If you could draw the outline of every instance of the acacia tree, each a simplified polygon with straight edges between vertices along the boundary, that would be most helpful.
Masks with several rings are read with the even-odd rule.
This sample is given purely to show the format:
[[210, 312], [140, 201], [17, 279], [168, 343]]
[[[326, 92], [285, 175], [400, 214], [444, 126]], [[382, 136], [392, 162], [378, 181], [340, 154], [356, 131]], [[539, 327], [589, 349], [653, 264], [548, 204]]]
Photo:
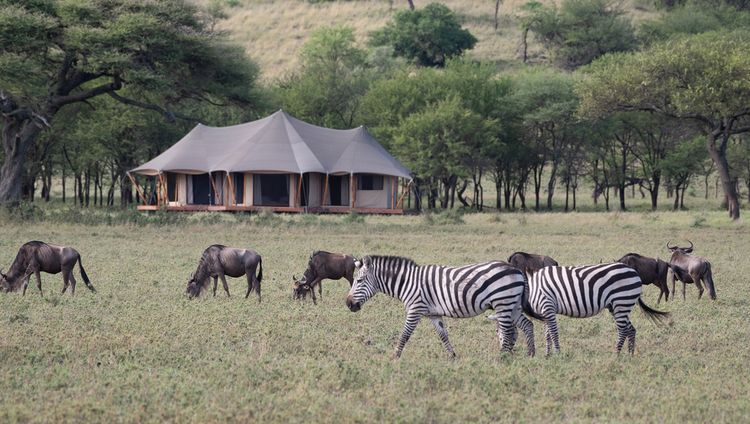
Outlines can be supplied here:
[[[49, 128], [59, 112], [70, 105], [87, 101], [98, 96], [107, 95], [125, 104], [153, 110], [170, 119], [189, 118], [176, 110], [177, 106], [186, 101], [236, 102], [251, 103], [255, 97], [254, 86], [258, 70], [237, 47], [228, 44], [210, 29], [200, 11], [182, 0], [164, 0], [157, 2], [145, 0], [73, 1], [40, 0], [36, 1], [2, 0], [0, 4], [0, 113], [2, 117], [2, 139], [5, 156], [0, 172], [0, 202], [14, 201], [20, 198], [21, 179], [28, 150], [44, 129]], [[132, 97], [126, 97], [121, 94], [125, 86]]]
[[737, 220], [740, 215], [738, 195], [727, 161], [727, 145], [733, 135], [750, 132], [750, 63], [750, 31], [734, 31], [730, 32], [715, 32], [677, 39], [658, 44], [638, 53], [609, 55], [591, 64], [578, 88], [581, 99], [580, 113], [592, 116], [603, 116], [617, 110], [634, 110], [651, 111], [664, 116], [696, 123], [705, 136], [705, 145], [721, 179], [730, 217]]

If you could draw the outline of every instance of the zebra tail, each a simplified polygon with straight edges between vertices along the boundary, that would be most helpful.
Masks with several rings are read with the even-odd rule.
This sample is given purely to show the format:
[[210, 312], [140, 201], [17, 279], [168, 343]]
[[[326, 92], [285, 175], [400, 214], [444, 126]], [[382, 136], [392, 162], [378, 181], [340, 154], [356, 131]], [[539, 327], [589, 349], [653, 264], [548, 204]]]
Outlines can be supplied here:
[[638, 303], [642, 310], [651, 321], [658, 325], [665, 324], [664, 320], [666, 319], [668, 320], [670, 316], [670, 313], [653, 309], [646, 305], [640, 297]]

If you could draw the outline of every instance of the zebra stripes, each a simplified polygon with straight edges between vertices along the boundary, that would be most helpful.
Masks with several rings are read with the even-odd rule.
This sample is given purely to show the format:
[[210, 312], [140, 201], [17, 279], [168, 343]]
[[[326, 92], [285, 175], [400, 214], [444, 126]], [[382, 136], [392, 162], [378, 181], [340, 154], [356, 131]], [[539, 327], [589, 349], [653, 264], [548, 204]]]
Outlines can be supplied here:
[[651, 309], [641, 300], [642, 282], [635, 270], [621, 263], [610, 263], [586, 266], [568, 267], [545, 267], [534, 274], [529, 283], [530, 289], [529, 300], [533, 309], [545, 319], [546, 353], [549, 355], [552, 343], [558, 353], [560, 349], [556, 315], [560, 314], [579, 318], [594, 316], [606, 308], [613, 316], [617, 327], [618, 337], [615, 351], [620, 352], [626, 338], [628, 339], [628, 352], [634, 354], [636, 330], [629, 319], [629, 314], [637, 302], [650, 319], [658, 320], [669, 314]]
[[408, 258], [388, 256], [365, 256], [358, 265], [359, 269], [347, 298], [347, 305], [352, 312], [358, 311], [364, 303], [377, 293], [381, 292], [403, 301], [406, 311], [406, 321], [395, 351], [395, 358], [400, 357], [404, 347], [422, 317], [429, 317], [447, 352], [455, 358], [455, 352], [448, 338], [448, 333], [442, 318], [446, 316], [458, 318], [473, 317], [491, 308], [497, 316], [497, 327], [502, 351], [511, 351], [516, 341], [516, 326], [524, 331], [530, 357], [535, 354], [533, 324], [522, 315], [522, 305], [525, 301], [525, 279], [520, 271], [502, 262], [486, 262], [457, 267], [433, 265], [420, 266]]

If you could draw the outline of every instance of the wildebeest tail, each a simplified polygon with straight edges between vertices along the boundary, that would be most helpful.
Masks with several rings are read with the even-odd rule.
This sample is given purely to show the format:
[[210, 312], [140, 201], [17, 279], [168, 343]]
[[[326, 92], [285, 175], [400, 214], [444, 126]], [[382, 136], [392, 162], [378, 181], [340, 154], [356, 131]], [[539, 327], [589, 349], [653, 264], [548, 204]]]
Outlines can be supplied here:
[[640, 297], [638, 300], [639, 305], [648, 318], [652, 321], [657, 325], [664, 324], [664, 320], [670, 318], [670, 313], [653, 309], [646, 305]]
[[93, 285], [92, 285], [88, 276], [85, 271], [84, 266], [83, 268], [81, 257], [79, 253], [78, 259], [78, 263], [81, 276], [87, 288], [93, 292], [96, 292], [96, 290]]
[[545, 320], [543, 317], [535, 312], [531, 306], [529, 302], [529, 293], [530, 289], [528, 281], [524, 281], [524, 291], [522, 297], [522, 306], [523, 312], [531, 317], [541, 321]]
[[711, 266], [710, 263], [706, 263], [704, 274], [704, 280], [707, 286], [707, 288], [712, 299], [716, 300], [716, 294], [714, 282], [712, 276]]
[[263, 257], [259, 257], [259, 271], [257, 277], [258, 283], [261, 283], [263, 275], [262, 258]]

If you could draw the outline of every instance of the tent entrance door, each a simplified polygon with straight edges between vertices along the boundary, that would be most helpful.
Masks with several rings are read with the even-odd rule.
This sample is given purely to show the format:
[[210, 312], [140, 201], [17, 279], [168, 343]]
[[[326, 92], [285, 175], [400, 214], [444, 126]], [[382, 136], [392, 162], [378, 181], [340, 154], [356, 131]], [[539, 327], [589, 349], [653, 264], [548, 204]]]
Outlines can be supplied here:
[[209, 177], [207, 173], [205, 174], [191, 175], [192, 183], [192, 204], [203, 205], [207, 205], [211, 204], [211, 187]]
[[329, 175], [330, 206], [349, 206], [349, 175]]

